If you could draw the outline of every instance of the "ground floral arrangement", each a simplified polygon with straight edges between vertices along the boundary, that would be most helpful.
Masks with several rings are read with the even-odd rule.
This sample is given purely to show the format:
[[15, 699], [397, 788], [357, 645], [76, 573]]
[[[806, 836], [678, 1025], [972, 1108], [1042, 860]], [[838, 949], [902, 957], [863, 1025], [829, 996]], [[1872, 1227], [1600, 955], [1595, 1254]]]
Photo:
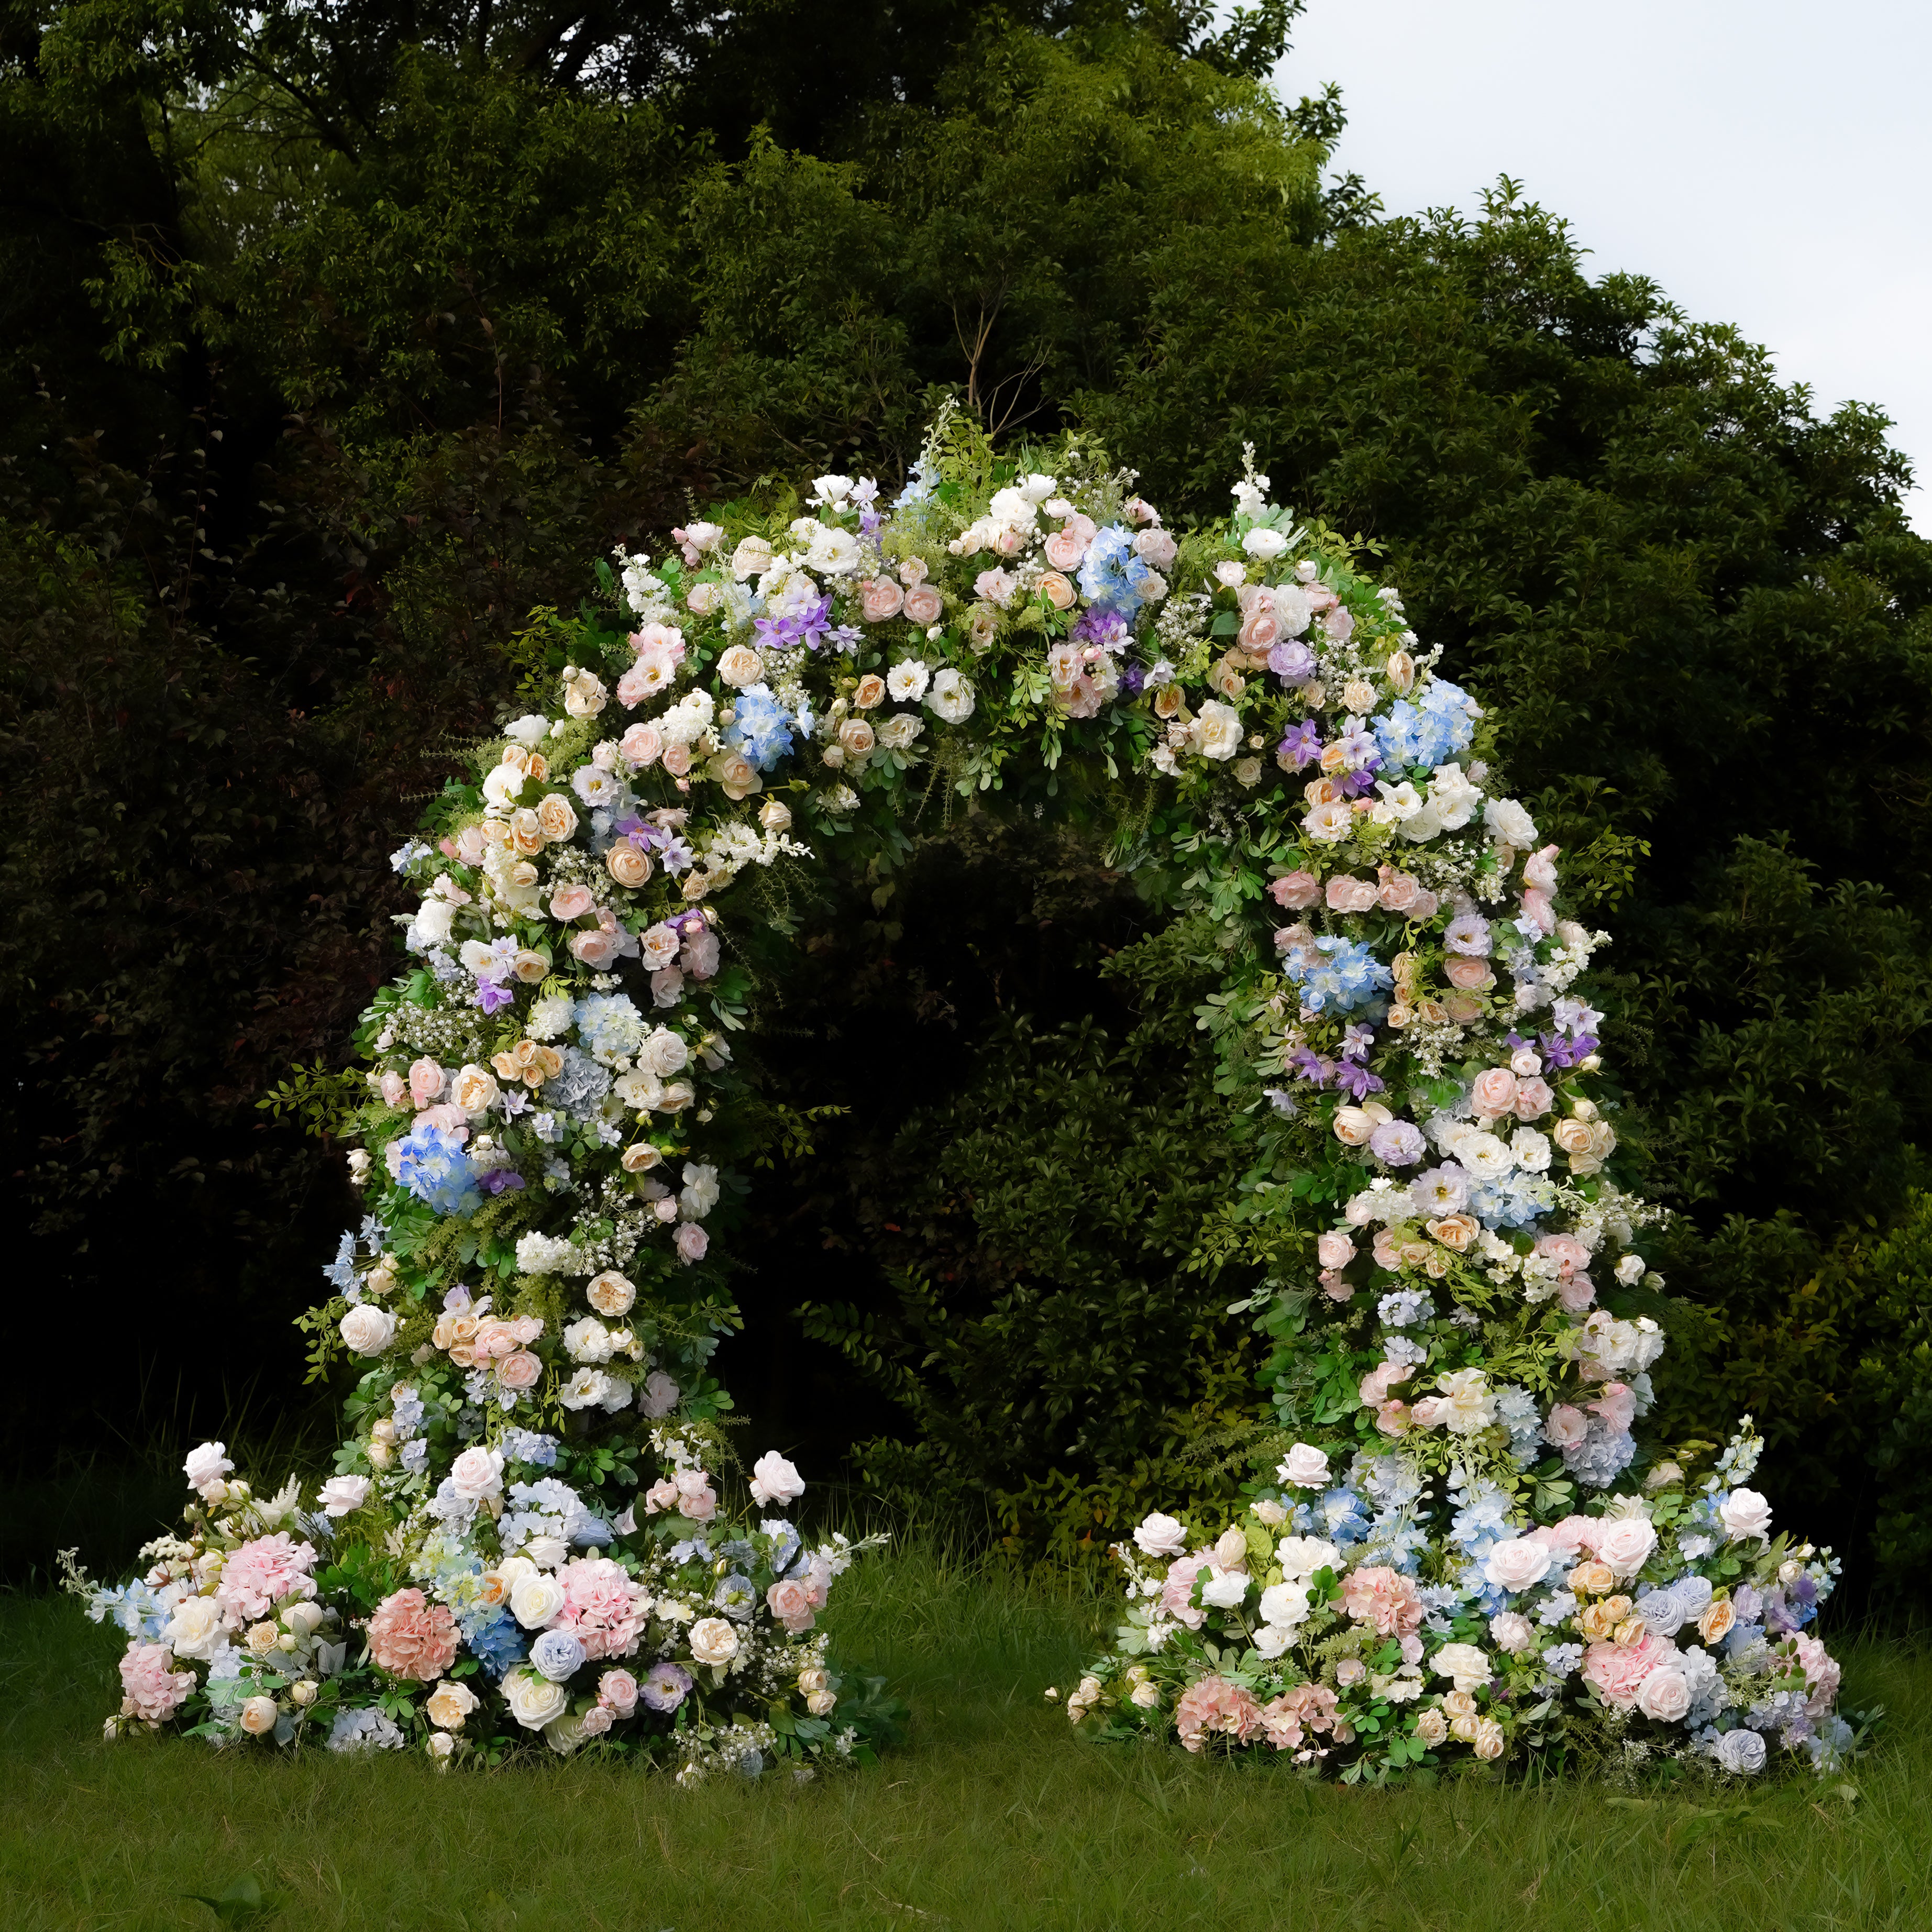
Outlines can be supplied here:
[[1833, 1708], [1838, 1670], [1806, 1629], [1834, 1581], [1828, 1555], [1772, 1537], [1748, 1425], [1700, 1476], [1708, 1444], [1639, 1448], [1660, 1334], [1640, 1244], [1660, 1216], [1616, 1184], [1616, 1100], [1578, 980], [1604, 938], [1562, 916], [1556, 852], [1491, 767], [1489, 722], [1334, 533], [1298, 526], [1249, 461], [1228, 520], [1180, 532], [1077, 441], [1013, 464], [948, 411], [891, 503], [866, 479], [820, 476], [806, 500], [728, 507], [600, 572], [603, 604], [533, 631], [538, 709], [511, 718], [394, 861], [422, 897], [403, 936], [414, 963], [364, 1016], [353, 1073], [302, 1077], [276, 1097], [343, 1136], [366, 1203], [309, 1318], [317, 1374], [345, 1355], [362, 1364], [334, 1473], [316, 1490], [251, 1489], [217, 1442], [190, 1457], [188, 1521], [124, 1587], [73, 1586], [130, 1635], [114, 1730], [175, 1726], [222, 1743], [425, 1749], [443, 1762], [494, 1763], [521, 1742], [652, 1758], [690, 1779], [865, 1756], [884, 1719], [876, 1689], [841, 1675], [815, 1623], [853, 1546], [806, 1542], [784, 1512], [804, 1486], [782, 1456], [758, 1458], [740, 1508], [712, 1356], [735, 1319], [710, 1223], [746, 1190], [746, 1159], [802, 1118], [760, 1094], [734, 1058], [824, 854], [888, 870], [934, 799], [1103, 818], [1117, 864], [1204, 936], [1225, 976], [1202, 1016], [1249, 1156], [1200, 1258], [1256, 1270], [1282, 1460], [1232, 1525], [1151, 1516], [1136, 1532], [1118, 1642], [1066, 1700], [1070, 1717], [1108, 1736], [1172, 1734], [1190, 1750], [1249, 1748], [1354, 1780], [1556, 1752], [1576, 1766], [1672, 1758], [1717, 1776], [1754, 1776], [1777, 1751], [1829, 1766], [1851, 1742]]

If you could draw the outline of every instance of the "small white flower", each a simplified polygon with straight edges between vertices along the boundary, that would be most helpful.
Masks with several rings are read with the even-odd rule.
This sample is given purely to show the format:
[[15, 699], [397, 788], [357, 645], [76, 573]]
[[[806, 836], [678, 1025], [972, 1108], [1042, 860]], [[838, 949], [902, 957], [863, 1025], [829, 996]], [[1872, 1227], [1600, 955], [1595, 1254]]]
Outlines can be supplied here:
[[895, 700], [902, 701], [916, 701], [924, 696], [932, 676], [928, 668], [922, 661], [907, 659], [893, 666], [887, 676], [888, 692]]

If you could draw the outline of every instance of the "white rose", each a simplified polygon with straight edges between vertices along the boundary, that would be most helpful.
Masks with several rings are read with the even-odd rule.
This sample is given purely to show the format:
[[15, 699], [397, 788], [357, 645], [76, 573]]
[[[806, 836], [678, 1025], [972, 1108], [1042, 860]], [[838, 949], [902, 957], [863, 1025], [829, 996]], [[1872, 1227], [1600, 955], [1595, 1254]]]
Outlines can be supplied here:
[[1276, 1557], [1286, 1578], [1292, 1581], [1307, 1579], [1324, 1568], [1338, 1572], [1342, 1565], [1337, 1546], [1324, 1538], [1293, 1536], [1282, 1538], [1276, 1546]]
[[344, 1475], [330, 1478], [320, 1486], [317, 1499], [327, 1515], [334, 1518], [344, 1517], [360, 1508], [366, 1499], [370, 1485], [369, 1478], [356, 1475]]
[[564, 1586], [551, 1574], [534, 1570], [520, 1577], [511, 1592], [510, 1607], [515, 1618], [526, 1630], [546, 1627], [562, 1609], [565, 1601]]
[[454, 1460], [448, 1476], [454, 1493], [464, 1500], [475, 1502], [500, 1493], [504, 1458], [501, 1451], [478, 1445], [466, 1449]]
[[1548, 1574], [1552, 1560], [1550, 1550], [1542, 1543], [1525, 1539], [1502, 1541], [1492, 1546], [1485, 1565], [1485, 1573], [1491, 1582], [1510, 1592], [1519, 1592], [1532, 1588]]
[[424, 900], [415, 916], [414, 924], [416, 934], [424, 944], [436, 945], [446, 944], [452, 936], [455, 908], [450, 902], [439, 896]]
[[700, 1618], [691, 1627], [691, 1645], [693, 1659], [700, 1664], [721, 1666], [728, 1664], [736, 1654], [740, 1646], [737, 1634], [730, 1623], [719, 1618]]
[[1522, 849], [1535, 846], [1538, 835], [1534, 823], [1525, 808], [1514, 799], [1491, 799], [1484, 808], [1484, 825], [1498, 840]]
[[1657, 1544], [1657, 1532], [1649, 1520], [1640, 1516], [1611, 1520], [1599, 1534], [1595, 1550], [1598, 1558], [1621, 1580], [1628, 1580], [1639, 1572]]
[[1260, 1598], [1259, 1616], [1265, 1624], [1290, 1630], [1305, 1619], [1310, 1611], [1310, 1594], [1305, 1585], [1285, 1581], [1265, 1588]]
[[1278, 1467], [1276, 1473], [1279, 1480], [1298, 1487], [1312, 1487], [1327, 1484], [1331, 1478], [1328, 1455], [1311, 1445], [1298, 1442], [1292, 1446], [1287, 1456]]
[[1733, 1490], [1724, 1504], [1719, 1506], [1718, 1514], [1731, 1540], [1750, 1538], [1768, 1538], [1772, 1512], [1766, 1497], [1746, 1487]]
[[1642, 1682], [1636, 1699], [1638, 1709], [1646, 1716], [1667, 1723], [1682, 1723], [1688, 1712], [1693, 1700], [1687, 1678], [1681, 1671], [1666, 1666], [1652, 1670]]
[[1456, 1690], [1472, 1694], [1490, 1680], [1492, 1672], [1490, 1659], [1479, 1647], [1466, 1643], [1454, 1642], [1442, 1646], [1432, 1659], [1432, 1667], [1436, 1675], [1452, 1678]]
[[187, 1598], [176, 1605], [160, 1636], [178, 1658], [208, 1660], [222, 1645], [224, 1637], [220, 1608], [212, 1598], [196, 1596]]
[[1616, 1265], [1615, 1276], [1619, 1283], [1626, 1286], [1635, 1286], [1642, 1278], [1647, 1270], [1647, 1264], [1642, 1257], [1634, 1253], [1626, 1253], [1619, 1258]]
[[536, 1731], [561, 1715], [568, 1703], [568, 1691], [564, 1685], [553, 1682], [532, 1671], [519, 1666], [505, 1678], [502, 1688], [512, 1715], [525, 1728]]
[[[1443, 830], [1455, 830], [1468, 824], [1482, 796], [1480, 789], [1469, 782], [1458, 764], [1449, 764], [1436, 768], [1432, 779], [1428, 808]], [[1413, 820], [1408, 834], [1413, 837]]]
[[515, 804], [520, 797], [526, 775], [521, 767], [506, 763], [496, 766], [485, 776], [482, 792], [486, 803], [501, 808]]
[[1224, 1569], [1218, 1566], [1210, 1566], [1209, 1580], [1201, 1586], [1201, 1600], [1203, 1605], [1223, 1609], [1238, 1608], [1244, 1600], [1252, 1581], [1244, 1570]]
[[1178, 1519], [1156, 1511], [1147, 1516], [1133, 1532], [1133, 1540], [1142, 1554], [1153, 1559], [1166, 1559], [1179, 1556], [1186, 1548], [1186, 1532]]
[[200, 1444], [190, 1452], [183, 1465], [189, 1486], [198, 1490], [210, 1482], [218, 1480], [232, 1472], [235, 1466], [226, 1454], [225, 1442], [212, 1442]]
[[754, 1462], [750, 1489], [753, 1499], [762, 1507], [782, 1505], [796, 1500], [804, 1494], [806, 1486], [793, 1463], [776, 1451], [767, 1451]]
[[690, 1058], [687, 1043], [681, 1036], [669, 1028], [657, 1028], [646, 1038], [638, 1057], [659, 1078], [669, 1078], [684, 1069]]
[[397, 1328], [396, 1317], [391, 1312], [366, 1303], [350, 1309], [340, 1322], [339, 1330], [343, 1342], [352, 1352], [365, 1356], [379, 1354], [389, 1345]]
[[1191, 728], [1194, 743], [1202, 755], [1219, 761], [1233, 758], [1244, 743], [1244, 730], [1240, 714], [1233, 708], [1216, 700], [1204, 701]]
[[1247, 554], [1264, 563], [1275, 562], [1285, 554], [1288, 547], [1288, 539], [1279, 531], [1265, 526], [1250, 530], [1243, 538], [1243, 548]]

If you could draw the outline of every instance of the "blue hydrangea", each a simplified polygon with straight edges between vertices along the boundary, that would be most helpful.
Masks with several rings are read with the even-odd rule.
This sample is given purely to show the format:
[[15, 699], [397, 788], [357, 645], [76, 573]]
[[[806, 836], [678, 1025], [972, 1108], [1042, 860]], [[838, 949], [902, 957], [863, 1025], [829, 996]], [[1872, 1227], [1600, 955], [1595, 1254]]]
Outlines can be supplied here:
[[148, 1642], [157, 1641], [172, 1614], [172, 1606], [162, 1603], [148, 1583], [137, 1579], [121, 1587], [96, 1587], [86, 1604], [86, 1615], [95, 1623], [109, 1620], [132, 1639]]
[[1370, 1522], [1364, 1511], [1362, 1498], [1354, 1490], [1340, 1486], [1324, 1492], [1318, 1504], [1328, 1539], [1341, 1546], [1361, 1541], [1369, 1533]]
[[406, 1189], [442, 1216], [469, 1214], [481, 1204], [482, 1197], [469, 1157], [454, 1132], [420, 1121], [400, 1142], [398, 1176]]
[[582, 1046], [597, 1060], [606, 1063], [634, 1058], [647, 1030], [643, 1016], [628, 994], [589, 994], [575, 1002], [572, 1014]]
[[412, 1385], [398, 1383], [391, 1390], [392, 1415], [398, 1440], [406, 1442], [421, 1431], [424, 1419], [424, 1406], [417, 1390]]
[[559, 1449], [559, 1438], [545, 1433], [513, 1427], [503, 1432], [498, 1444], [507, 1462], [542, 1468], [554, 1467]]
[[1603, 1488], [1612, 1483], [1634, 1459], [1636, 1444], [1630, 1431], [1612, 1429], [1601, 1417], [1590, 1416], [1583, 1440], [1564, 1447], [1562, 1452], [1566, 1468], [1581, 1482], [1592, 1487]]
[[1350, 1011], [1366, 1005], [1394, 987], [1394, 976], [1364, 944], [1330, 935], [1316, 940], [1312, 948], [1301, 946], [1287, 954], [1284, 971], [1300, 988], [1302, 1004], [1312, 1011]]
[[740, 751], [761, 772], [770, 770], [795, 748], [790, 730], [791, 719], [766, 685], [759, 682], [742, 689], [733, 701], [735, 721], [725, 734], [725, 742], [731, 748]]
[[554, 1107], [574, 1118], [585, 1118], [595, 1112], [613, 1084], [612, 1074], [574, 1046], [566, 1048], [561, 1070], [545, 1083], [544, 1097]]
[[525, 1640], [519, 1627], [508, 1613], [500, 1610], [493, 1612], [488, 1621], [472, 1629], [465, 1629], [465, 1638], [470, 1648], [490, 1676], [500, 1680], [525, 1657]]
[[1151, 589], [1155, 573], [1132, 550], [1131, 535], [1121, 526], [1110, 525], [1100, 530], [1090, 544], [1078, 575], [1079, 588], [1090, 604], [1102, 606], [1114, 612], [1130, 624]]
[[1419, 704], [1400, 698], [1374, 724], [1375, 734], [1384, 764], [1404, 767], [1436, 766], [1467, 749], [1473, 738], [1474, 726], [1467, 693], [1444, 680], [1435, 680], [1422, 693]]

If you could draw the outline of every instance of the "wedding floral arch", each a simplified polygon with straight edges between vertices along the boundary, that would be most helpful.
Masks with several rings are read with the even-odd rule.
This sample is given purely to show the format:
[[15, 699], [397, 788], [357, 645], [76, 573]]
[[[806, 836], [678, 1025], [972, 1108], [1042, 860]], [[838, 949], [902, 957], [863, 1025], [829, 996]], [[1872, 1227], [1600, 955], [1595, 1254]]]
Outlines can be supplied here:
[[1252, 1746], [1357, 1779], [1532, 1751], [1677, 1758], [1716, 1776], [1755, 1774], [1773, 1744], [1830, 1763], [1849, 1736], [1832, 1712], [1838, 1667], [1804, 1630], [1834, 1580], [1829, 1556], [1772, 1537], [1748, 1424], [1708, 1470], [1636, 1441], [1663, 1335], [1638, 1301], [1654, 1210], [1618, 1184], [1614, 1103], [1580, 976], [1605, 938], [1563, 916], [1558, 856], [1493, 770], [1492, 725], [1340, 539], [1277, 507], [1250, 458], [1228, 519], [1180, 532], [1078, 442], [1008, 463], [949, 410], [890, 504], [868, 480], [827, 475], [776, 511], [734, 505], [673, 532], [669, 554], [599, 566], [603, 607], [536, 628], [548, 701], [509, 721], [393, 861], [422, 898], [403, 934], [413, 963], [364, 1016], [356, 1072], [286, 1096], [328, 1108], [367, 1202], [308, 1322], [318, 1372], [343, 1354], [362, 1364], [334, 1473], [315, 1495], [251, 1490], [216, 1443], [190, 1456], [188, 1533], [150, 1546], [143, 1580], [88, 1595], [129, 1633], [120, 1726], [492, 1759], [520, 1738], [674, 1761], [686, 1778], [863, 1753], [876, 1714], [841, 1678], [815, 1622], [851, 1546], [806, 1544], [783, 1512], [804, 1484], [782, 1456], [758, 1459], [746, 1509], [726, 1507], [712, 1356], [733, 1316], [710, 1231], [754, 1106], [733, 1045], [755, 1017], [752, 964], [790, 930], [785, 874], [841, 849], [890, 854], [936, 792], [1084, 801], [1126, 872], [1159, 866], [1218, 937], [1226, 976], [1202, 1016], [1250, 1154], [1210, 1240], [1264, 1274], [1249, 1311], [1276, 1345], [1270, 1384], [1285, 1454], [1230, 1523], [1151, 1516], [1136, 1531], [1120, 1636], [1067, 1701], [1070, 1716], [1111, 1734], [1170, 1730], [1189, 1748]]

